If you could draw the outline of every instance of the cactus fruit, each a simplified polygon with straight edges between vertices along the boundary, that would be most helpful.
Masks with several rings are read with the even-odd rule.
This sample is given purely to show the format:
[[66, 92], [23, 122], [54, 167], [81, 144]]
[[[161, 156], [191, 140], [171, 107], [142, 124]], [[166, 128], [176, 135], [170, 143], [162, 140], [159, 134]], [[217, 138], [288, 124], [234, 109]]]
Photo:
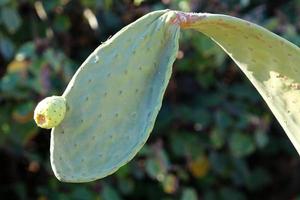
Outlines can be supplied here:
[[58, 96], [52, 96], [44, 99], [40, 102], [38, 104], [34, 112], [34, 119], [37, 125], [42, 128], [49, 129], [59, 125], [63, 119], [65, 115], [66, 109], [66, 102], [64, 97]]
[[[150, 13], [124, 28], [110, 39], [98, 47], [87, 59], [77, 71], [71, 80], [62, 96], [66, 100], [67, 108], [64, 120], [59, 125], [52, 129], [50, 150], [52, 169], [59, 180], [67, 182], [87, 182], [107, 176], [132, 159], [146, 141], [152, 129], [161, 105], [164, 92], [171, 74], [171, 68], [177, 54], [179, 33], [180, 28], [185, 29], [193, 29], [204, 33], [222, 47], [248, 77], [267, 103], [299, 153], [300, 153], [300, 114], [299, 110], [300, 86], [300, 69], [296, 66], [300, 61], [299, 48], [287, 41], [259, 26], [240, 19], [224, 15], [200, 13], [200, 14], [164, 10]], [[35, 117], [39, 125], [43, 118]], [[47, 124], [46, 128], [51, 128]]]

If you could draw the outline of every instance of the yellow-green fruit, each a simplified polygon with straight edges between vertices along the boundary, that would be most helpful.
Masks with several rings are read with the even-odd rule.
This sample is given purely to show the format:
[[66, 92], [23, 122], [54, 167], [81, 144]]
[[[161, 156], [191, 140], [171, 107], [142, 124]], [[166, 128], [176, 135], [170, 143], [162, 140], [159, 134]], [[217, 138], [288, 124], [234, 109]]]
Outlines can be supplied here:
[[66, 110], [66, 102], [64, 97], [60, 96], [52, 96], [44, 99], [40, 102], [38, 104], [34, 112], [34, 119], [37, 125], [42, 128], [50, 129], [60, 124], [61, 122], [64, 118]]

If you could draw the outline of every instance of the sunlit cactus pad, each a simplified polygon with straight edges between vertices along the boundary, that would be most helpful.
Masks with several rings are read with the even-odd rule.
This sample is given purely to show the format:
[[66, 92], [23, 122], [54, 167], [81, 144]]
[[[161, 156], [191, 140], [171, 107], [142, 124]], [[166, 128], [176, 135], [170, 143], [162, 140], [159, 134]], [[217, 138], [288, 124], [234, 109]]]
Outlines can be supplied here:
[[80, 67], [72, 79], [63, 95], [67, 103], [67, 110], [63, 122], [51, 131], [51, 164], [57, 178], [62, 181], [69, 182], [85, 182], [101, 178], [112, 173], [133, 158], [146, 141], [152, 129], [162, 102], [162, 98], [171, 74], [171, 68], [178, 50], [179, 27], [168, 22], [175, 13], [164, 11], [158, 11], [147, 15], [119, 31], [118, 33], [95, 50]]

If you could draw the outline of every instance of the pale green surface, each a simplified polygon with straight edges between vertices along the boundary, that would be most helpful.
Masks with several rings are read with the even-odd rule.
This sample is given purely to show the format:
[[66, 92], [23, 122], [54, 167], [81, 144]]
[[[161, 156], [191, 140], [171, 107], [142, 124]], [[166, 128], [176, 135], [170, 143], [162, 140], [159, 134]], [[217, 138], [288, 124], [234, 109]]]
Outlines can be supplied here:
[[72, 79], [63, 95], [67, 102], [67, 112], [64, 120], [59, 126], [54, 128], [51, 133], [51, 165], [56, 176], [59, 180], [67, 182], [83, 182], [90, 181], [104, 177], [114, 172], [133, 158], [146, 141], [153, 127], [156, 117], [161, 106], [162, 98], [171, 74], [172, 65], [175, 59], [178, 49], [179, 27], [166, 22], [175, 14], [167, 11], [159, 11], [148, 14], [132, 24], [124, 28], [94, 51], [80, 67]]
[[300, 51], [298, 47], [284, 39], [257, 25], [240, 19], [224, 15], [212, 14], [204, 14], [193, 14], [194, 18], [198, 15], [199, 19], [188, 25], [184, 28], [191, 28], [201, 32], [213, 39], [216, 43], [220, 45], [242, 70], [260, 93], [287, 134], [298, 152], [300, 154], [300, 100], [300, 70], [299, 66], [300, 60]]
[[60, 96], [50, 96], [52, 97], [47, 97], [40, 102], [38, 104], [35, 109], [34, 114], [34, 119], [37, 125], [42, 128], [49, 129], [50, 129], [60, 124], [61, 122], [64, 118], [66, 110], [66, 105], [65, 98]]

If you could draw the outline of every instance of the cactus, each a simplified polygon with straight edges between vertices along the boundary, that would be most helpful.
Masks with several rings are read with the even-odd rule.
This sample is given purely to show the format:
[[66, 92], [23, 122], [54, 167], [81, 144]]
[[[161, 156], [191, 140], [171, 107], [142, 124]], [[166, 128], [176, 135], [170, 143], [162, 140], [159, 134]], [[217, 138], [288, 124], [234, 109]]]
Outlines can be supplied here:
[[192, 29], [202, 32], [215, 41], [230, 56], [246, 75], [262, 96], [286, 132], [296, 149], [300, 153], [300, 136], [298, 136], [300, 115], [298, 98], [300, 94], [299, 72], [297, 65], [300, 59], [298, 47], [259, 26], [240, 19], [224, 15], [200, 13], [201, 14], [164, 10], [150, 13], [124, 28], [111, 38], [96, 49], [79, 68], [71, 80], [62, 96], [66, 101], [66, 113], [62, 122], [51, 130], [51, 163], [54, 173], [59, 180], [67, 182], [85, 182], [102, 178], [114, 172], [123, 165], [130, 161], [146, 141], [154, 125], [155, 120], [161, 106], [163, 95], [171, 74], [171, 68], [177, 54], [179, 33], [180, 29]]

